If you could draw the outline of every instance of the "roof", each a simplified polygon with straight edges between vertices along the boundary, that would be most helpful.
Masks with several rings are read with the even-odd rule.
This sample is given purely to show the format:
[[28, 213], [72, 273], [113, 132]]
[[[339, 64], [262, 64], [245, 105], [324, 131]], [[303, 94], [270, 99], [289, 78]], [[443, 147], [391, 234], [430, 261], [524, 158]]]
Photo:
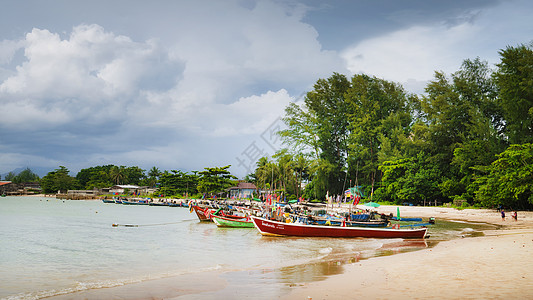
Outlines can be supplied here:
[[13, 183], [10, 181], [0, 181], [0, 186], [9, 184]]
[[244, 182], [240, 182], [236, 185], [238, 186], [231, 187], [230, 189], [257, 189], [255, 185], [252, 183]]
[[113, 188], [118, 187], [118, 188], [129, 189], [138, 189], [139, 187], [140, 186], [132, 185], [117, 185], [113, 186]]

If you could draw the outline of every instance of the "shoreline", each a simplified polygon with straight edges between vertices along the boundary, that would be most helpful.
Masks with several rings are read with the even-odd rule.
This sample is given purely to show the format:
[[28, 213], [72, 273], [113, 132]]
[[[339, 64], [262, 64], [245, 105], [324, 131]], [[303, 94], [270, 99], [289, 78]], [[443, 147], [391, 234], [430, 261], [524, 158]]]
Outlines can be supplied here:
[[[433, 207], [400, 207], [400, 215], [407, 217], [433, 217], [440, 219], [487, 223], [496, 225], [501, 229], [485, 231], [484, 236], [459, 239], [440, 242], [434, 247], [421, 250], [365, 260], [346, 266], [342, 274], [329, 276], [326, 280], [304, 283], [293, 287], [290, 292], [280, 299], [350, 299], [362, 297], [373, 299], [411, 299], [431, 297], [442, 299], [474, 299], [533, 298], [533, 287], [530, 283], [533, 278], [533, 212], [518, 212], [518, 221], [514, 221], [510, 216], [503, 221], [498, 211], [485, 209], [471, 209], [459, 210], [451, 208]], [[379, 212], [395, 214], [397, 206], [380, 206]]]
[[[91, 289], [50, 297], [46, 299], [100, 299], [104, 298], [143, 299], [210, 299], [230, 297], [234, 299], [250, 299], [250, 294], [255, 299], [355, 299], [364, 297], [370, 299], [407, 299], [427, 297], [436, 297], [440, 299], [519, 298], [533, 298], [533, 288], [529, 285], [533, 277], [533, 212], [518, 212], [518, 221], [513, 221], [509, 214], [503, 222], [498, 211], [486, 209], [470, 209], [458, 210], [453, 208], [435, 207], [400, 206], [401, 217], [434, 217], [438, 220], [478, 222], [496, 225], [497, 229], [484, 231], [484, 236], [463, 238], [446, 241], [435, 240], [437, 245], [419, 250], [361, 260], [337, 266], [338, 272], [331, 273], [318, 280], [300, 281], [289, 284], [285, 283], [265, 284], [263, 275], [252, 274], [266, 270], [231, 271], [184, 275], [151, 280], [102, 289]], [[379, 206], [377, 212], [396, 215], [398, 206]], [[310, 266], [301, 268], [301, 272], [306, 273]], [[262, 288], [266, 290], [256, 294]]]

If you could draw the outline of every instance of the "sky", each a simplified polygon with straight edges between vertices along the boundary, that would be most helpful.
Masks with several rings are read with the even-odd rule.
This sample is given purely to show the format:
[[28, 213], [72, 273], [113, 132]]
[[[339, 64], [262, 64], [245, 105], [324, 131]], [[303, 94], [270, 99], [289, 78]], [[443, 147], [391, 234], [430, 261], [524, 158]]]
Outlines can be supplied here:
[[463, 60], [479, 57], [493, 66], [499, 62], [499, 50], [533, 41], [533, 2], [528, 0], [467, 0], [459, 1], [423, 0], [335, 0], [329, 1], [307, 0], [189, 0], [142, 1], [136, 0], [97, 0], [87, 1], [65, 0], [0, 0], [0, 175], [19, 168], [51, 171], [65, 165], [74, 177], [81, 169], [109, 164], [166, 170], [198, 171], [208, 167], [231, 165], [230, 171], [240, 179], [253, 171], [258, 157], [271, 155], [285, 146], [275, 134], [283, 125], [284, 108], [291, 102], [299, 102], [318, 79], [329, 77], [335, 72], [350, 76], [363, 73], [399, 83], [409, 92], [421, 95], [436, 70], [449, 74], [458, 71]]

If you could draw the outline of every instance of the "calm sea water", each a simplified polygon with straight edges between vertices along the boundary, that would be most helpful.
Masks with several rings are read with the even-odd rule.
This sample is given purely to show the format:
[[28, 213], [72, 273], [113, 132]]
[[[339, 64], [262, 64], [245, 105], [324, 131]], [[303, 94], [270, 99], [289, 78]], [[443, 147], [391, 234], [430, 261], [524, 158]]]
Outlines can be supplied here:
[[[189, 276], [199, 278], [213, 271], [230, 274], [226, 281], [238, 280], [264, 292], [270, 297], [280, 292], [277, 286], [282, 286], [297, 282], [319, 280], [325, 276], [341, 271], [341, 264], [375, 256], [391, 254], [427, 246], [433, 240], [440, 240], [477, 232], [470, 223], [450, 223], [430, 228], [431, 238], [427, 241], [406, 241], [400, 240], [305, 238], [287, 238], [263, 237], [254, 229], [219, 229], [212, 223], [200, 223], [195, 215], [186, 208], [180, 208], [105, 204], [100, 201], [65, 201], [52, 198], [28, 197], [0, 197], [0, 298], [17, 299], [37, 299], [57, 295], [67, 295], [75, 292], [121, 286], [177, 276]], [[139, 227], [113, 227], [112, 224], [131, 224]]]

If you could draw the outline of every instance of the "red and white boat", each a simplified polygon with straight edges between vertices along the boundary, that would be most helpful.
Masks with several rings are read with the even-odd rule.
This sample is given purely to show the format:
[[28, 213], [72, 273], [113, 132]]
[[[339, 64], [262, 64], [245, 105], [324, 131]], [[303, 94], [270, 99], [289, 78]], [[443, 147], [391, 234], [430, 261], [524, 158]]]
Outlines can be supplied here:
[[351, 238], [361, 237], [370, 238], [425, 238], [427, 231], [427, 227], [405, 229], [388, 227], [386, 228], [359, 227], [326, 226], [318, 225], [312, 225], [293, 223], [287, 223], [251, 216], [255, 226], [262, 235], [273, 236], [287, 236], [310, 237], [328, 237]]
[[191, 204], [190, 208], [190, 212], [194, 211], [201, 222], [213, 222], [213, 215], [217, 215], [232, 219], [236, 219], [238, 220], [246, 217], [244, 216], [234, 215], [225, 213], [224, 211], [220, 209], [216, 209], [205, 207], [201, 207], [197, 205], [193, 205]]

